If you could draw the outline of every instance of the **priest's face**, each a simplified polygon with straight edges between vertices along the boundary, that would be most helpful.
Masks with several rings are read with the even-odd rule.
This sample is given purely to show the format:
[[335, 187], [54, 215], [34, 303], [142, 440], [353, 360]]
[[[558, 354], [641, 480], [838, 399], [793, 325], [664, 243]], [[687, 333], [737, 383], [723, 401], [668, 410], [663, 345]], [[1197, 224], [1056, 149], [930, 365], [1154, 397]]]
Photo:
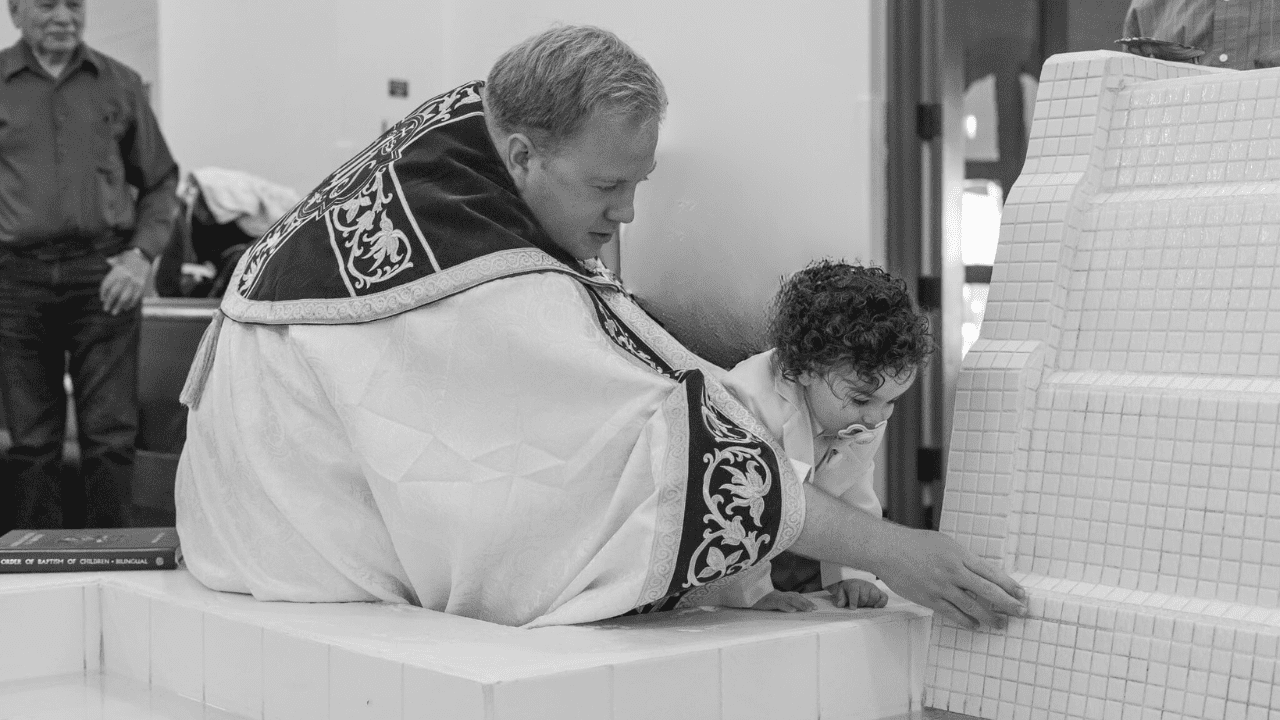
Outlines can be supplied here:
[[603, 245], [611, 240], [621, 224], [631, 222], [635, 215], [634, 204], [637, 185], [647, 179], [656, 164], [654, 160], [658, 138], [658, 123], [635, 118], [598, 115], [589, 120], [577, 135], [553, 150], [530, 145], [526, 159], [513, 175], [520, 193], [551, 240], [577, 259], [597, 258]]

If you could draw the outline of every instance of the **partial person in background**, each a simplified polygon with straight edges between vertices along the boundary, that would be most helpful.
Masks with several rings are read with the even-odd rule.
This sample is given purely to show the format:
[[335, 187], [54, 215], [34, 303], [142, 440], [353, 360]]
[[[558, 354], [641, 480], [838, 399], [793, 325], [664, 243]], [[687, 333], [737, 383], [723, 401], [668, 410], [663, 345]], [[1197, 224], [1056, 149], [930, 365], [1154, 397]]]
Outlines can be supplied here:
[[[1272, 67], [1280, 65], [1280, 0], [1132, 0], [1124, 23], [1123, 38], [1149, 38], [1176, 43], [1203, 51], [1198, 64], [1243, 70]], [[1180, 57], [1166, 57], [1156, 50], [1152, 55], [1166, 59], [1184, 59]]]
[[158, 294], [167, 297], [221, 297], [239, 258], [249, 244], [267, 232], [271, 225], [302, 199], [293, 189], [273, 183], [245, 172], [208, 167], [184, 174], [177, 191], [181, 209], [174, 230], [174, 239], [162, 256], [157, 268], [155, 281]]
[[65, 372], [70, 374], [74, 392], [88, 527], [126, 526], [137, 428], [137, 362], [142, 300], [153, 258], [161, 254], [172, 230], [177, 169], [159, 129], [138, 73], [82, 43], [86, 12], [84, 0], [8, 0], [9, 12], [23, 39], [0, 53], [0, 394], [12, 443], [0, 490], [0, 527], [61, 527], [72, 498], [60, 498], [58, 480], [66, 423]]

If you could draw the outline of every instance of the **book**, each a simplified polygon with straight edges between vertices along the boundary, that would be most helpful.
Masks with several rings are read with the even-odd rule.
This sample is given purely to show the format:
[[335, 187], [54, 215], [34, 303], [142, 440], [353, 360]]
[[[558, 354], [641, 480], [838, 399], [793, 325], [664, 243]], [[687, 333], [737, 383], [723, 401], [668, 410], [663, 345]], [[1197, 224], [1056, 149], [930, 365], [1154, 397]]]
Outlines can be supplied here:
[[176, 569], [181, 559], [179, 540], [174, 527], [157, 528], [13, 530], [0, 537], [0, 574], [13, 573]]

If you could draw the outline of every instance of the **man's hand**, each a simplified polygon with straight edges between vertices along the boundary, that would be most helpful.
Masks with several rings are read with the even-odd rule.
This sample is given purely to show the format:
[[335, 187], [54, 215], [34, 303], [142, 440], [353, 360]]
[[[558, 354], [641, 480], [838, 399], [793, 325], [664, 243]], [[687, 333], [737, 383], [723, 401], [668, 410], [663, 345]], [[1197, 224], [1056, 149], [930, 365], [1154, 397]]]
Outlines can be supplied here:
[[1280, 66], [1280, 50], [1271, 50], [1254, 59], [1254, 64], [1256, 68], [1271, 68]]
[[1004, 628], [1008, 616], [1026, 616], [1026, 591], [1006, 574], [963, 548], [952, 539], [936, 531], [917, 530], [892, 525], [898, 535], [893, 545], [892, 557], [875, 569], [876, 574], [892, 589], [907, 599], [930, 608], [967, 628], [976, 629], [982, 625]]
[[105, 312], [114, 315], [132, 310], [141, 302], [151, 268], [151, 264], [142, 253], [132, 248], [106, 259], [112, 267], [100, 285], [99, 295]]
[[903, 597], [932, 609], [968, 628], [984, 625], [1003, 627], [1009, 615], [1026, 616], [1026, 592], [1002, 571], [990, 565], [939, 532], [908, 529], [863, 512], [806, 483], [804, 488], [805, 520], [800, 535], [790, 549], [803, 556], [873, 573]]
[[785, 612], [806, 612], [814, 610], [815, 606], [811, 600], [796, 592], [785, 592], [773, 590], [758, 601], [752, 608], [759, 610], [769, 610]]
[[882, 608], [887, 605], [888, 597], [875, 583], [860, 579], [847, 579], [832, 584], [824, 588], [831, 594], [833, 603], [836, 607], [847, 608]]

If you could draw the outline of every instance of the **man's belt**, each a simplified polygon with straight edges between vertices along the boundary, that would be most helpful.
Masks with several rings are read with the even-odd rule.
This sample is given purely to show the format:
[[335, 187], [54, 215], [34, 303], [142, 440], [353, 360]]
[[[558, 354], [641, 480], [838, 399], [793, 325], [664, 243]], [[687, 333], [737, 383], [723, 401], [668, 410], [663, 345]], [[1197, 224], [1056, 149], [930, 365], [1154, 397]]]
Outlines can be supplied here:
[[122, 251], [128, 246], [129, 238], [116, 233], [111, 233], [94, 238], [78, 237], [56, 238], [32, 242], [0, 242], [0, 252], [23, 258], [45, 261], [51, 261], [72, 259], [96, 253], [110, 256]]

